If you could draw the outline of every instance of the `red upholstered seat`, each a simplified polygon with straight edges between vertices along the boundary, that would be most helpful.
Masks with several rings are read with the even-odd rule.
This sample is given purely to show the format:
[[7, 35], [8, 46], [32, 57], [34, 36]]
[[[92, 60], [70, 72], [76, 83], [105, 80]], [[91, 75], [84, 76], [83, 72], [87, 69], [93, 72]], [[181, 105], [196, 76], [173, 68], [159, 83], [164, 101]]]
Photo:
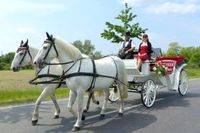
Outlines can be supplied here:
[[167, 70], [168, 74], [169, 74], [173, 73], [174, 67], [178, 64], [184, 61], [184, 57], [180, 56], [178, 57], [160, 57], [156, 58], [156, 63], [160, 63], [168, 68], [168, 72]]

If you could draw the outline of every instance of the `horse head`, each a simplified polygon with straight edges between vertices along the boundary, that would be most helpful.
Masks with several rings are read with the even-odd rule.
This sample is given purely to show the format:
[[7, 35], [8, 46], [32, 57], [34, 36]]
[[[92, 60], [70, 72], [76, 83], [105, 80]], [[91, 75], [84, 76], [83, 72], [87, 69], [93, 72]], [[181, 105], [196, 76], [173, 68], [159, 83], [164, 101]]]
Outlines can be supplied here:
[[29, 51], [28, 38], [27, 41], [24, 43], [23, 39], [20, 43], [20, 46], [19, 47], [15, 53], [15, 55], [11, 65], [11, 68], [14, 72], [19, 71], [19, 68], [27, 65], [31, 62], [32, 58], [30, 53]]
[[55, 37], [54, 39], [53, 35], [50, 35], [46, 32], [47, 39], [44, 42], [42, 46], [39, 50], [34, 60], [34, 64], [37, 65], [38, 65], [39, 68], [43, 67], [44, 63], [47, 62], [48, 62], [54, 58], [58, 56], [58, 52], [55, 45]]

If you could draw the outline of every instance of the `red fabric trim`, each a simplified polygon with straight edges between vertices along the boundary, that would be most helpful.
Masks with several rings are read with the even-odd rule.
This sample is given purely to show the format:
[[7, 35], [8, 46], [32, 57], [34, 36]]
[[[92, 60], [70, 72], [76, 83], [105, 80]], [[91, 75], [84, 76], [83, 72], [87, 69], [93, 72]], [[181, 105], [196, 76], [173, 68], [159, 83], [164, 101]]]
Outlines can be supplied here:
[[169, 74], [173, 73], [174, 69], [175, 66], [180, 63], [184, 61], [184, 57], [180, 56], [176, 57], [160, 57], [156, 58], [156, 63], [160, 63], [168, 68], [168, 72], [167, 70], [168, 74]]
[[184, 61], [184, 57], [180, 56], [176, 57], [160, 57], [156, 58], [156, 62], [162, 60], [172, 60], [176, 61], [176, 64], [178, 64]]

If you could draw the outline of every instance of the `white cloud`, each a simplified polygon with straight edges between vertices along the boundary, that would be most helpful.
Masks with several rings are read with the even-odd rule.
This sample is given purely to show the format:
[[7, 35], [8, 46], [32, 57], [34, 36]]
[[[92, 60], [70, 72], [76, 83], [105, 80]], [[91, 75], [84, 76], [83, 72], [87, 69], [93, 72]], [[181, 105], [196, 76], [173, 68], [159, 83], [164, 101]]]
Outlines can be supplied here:
[[147, 11], [158, 14], [166, 14], [170, 13], [185, 14], [190, 14], [195, 13], [199, 11], [200, 11], [200, 4], [198, 4], [195, 2], [190, 1], [190, 2], [181, 3], [165, 2], [160, 4], [156, 4], [152, 5], [147, 8]]
[[9, 0], [2, 0], [4, 1], [0, 1], [0, 12], [2, 13], [13, 12], [17, 13], [15, 12], [35, 12], [39, 13], [48, 12], [53, 12], [65, 9], [67, 7], [63, 5], [65, 4], [57, 3], [59, 2], [55, 3], [41, 2], [28, 1], [18, 0], [7, 1]]
[[200, 4], [198, 0], [174, 0], [170, 2], [167, 0], [117, 0], [120, 1], [122, 4], [127, 3], [131, 6], [138, 7], [138, 6], [142, 9], [144, 9], [148, 11], [149, 12], [157, 14], [166, 14], [170, 13], [185, 14], [190, 14], [195, 13], [199, 11], [200, 11]]
[[156, 1], [158, 0], [121, 0], [119, 1], [123, 4], [127, 3], [131, 6], [140, 6], [146, 4], [148, 4]]

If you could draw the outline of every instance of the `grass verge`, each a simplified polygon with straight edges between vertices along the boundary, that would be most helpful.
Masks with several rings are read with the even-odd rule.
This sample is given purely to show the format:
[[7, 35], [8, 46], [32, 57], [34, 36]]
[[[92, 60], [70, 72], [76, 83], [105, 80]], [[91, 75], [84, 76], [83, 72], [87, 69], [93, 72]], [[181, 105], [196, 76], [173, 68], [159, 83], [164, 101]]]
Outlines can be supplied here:
[[186, 71], [189, 77], [189, 79], [198, 78], [200, 78], [200, 69], [198, 68], [186, 68]]
[[[34, 77], [34, 71], [32, 70], [24, 70], [17, 73], [13, 73], [12, 71], [0, 71], [0, 106], [4, 106], [14, 104], [31, 102], [35, 102], [38, 97], [41, 94], [42, 90], [38, 87], [40, 86], [33, 86], [28, 84], [28, 81]], [[195, 78], [200, 78], [200, 69], [188, 68], [186, 68], [186, 70], [190, 79]], [[65, 88], [60, 88], [56, 90], [56, 96], [59, 100], [59, 98], [64, 98], [68, 97], [69, 89]], [[45, 100], [49, 100], [49, 96], [48, 98]]]
[[[42, 90], [39, 88], [33, 88], [31, 89], [21, 89], [13, 90], [15, 89], [7, 90], [0, 90], [0, 106], [4, 106], [13, 104], [24, 103], [35, 102], [40, 94], [41, 94]], [[69, 89], [65, 88], [60, 88], [56, 90], [56, 97], [57, 99], [61, 98], [65, 98], [68, 97]], [[44, 100], [50, 100], [50, 97], [48, 97]]]

